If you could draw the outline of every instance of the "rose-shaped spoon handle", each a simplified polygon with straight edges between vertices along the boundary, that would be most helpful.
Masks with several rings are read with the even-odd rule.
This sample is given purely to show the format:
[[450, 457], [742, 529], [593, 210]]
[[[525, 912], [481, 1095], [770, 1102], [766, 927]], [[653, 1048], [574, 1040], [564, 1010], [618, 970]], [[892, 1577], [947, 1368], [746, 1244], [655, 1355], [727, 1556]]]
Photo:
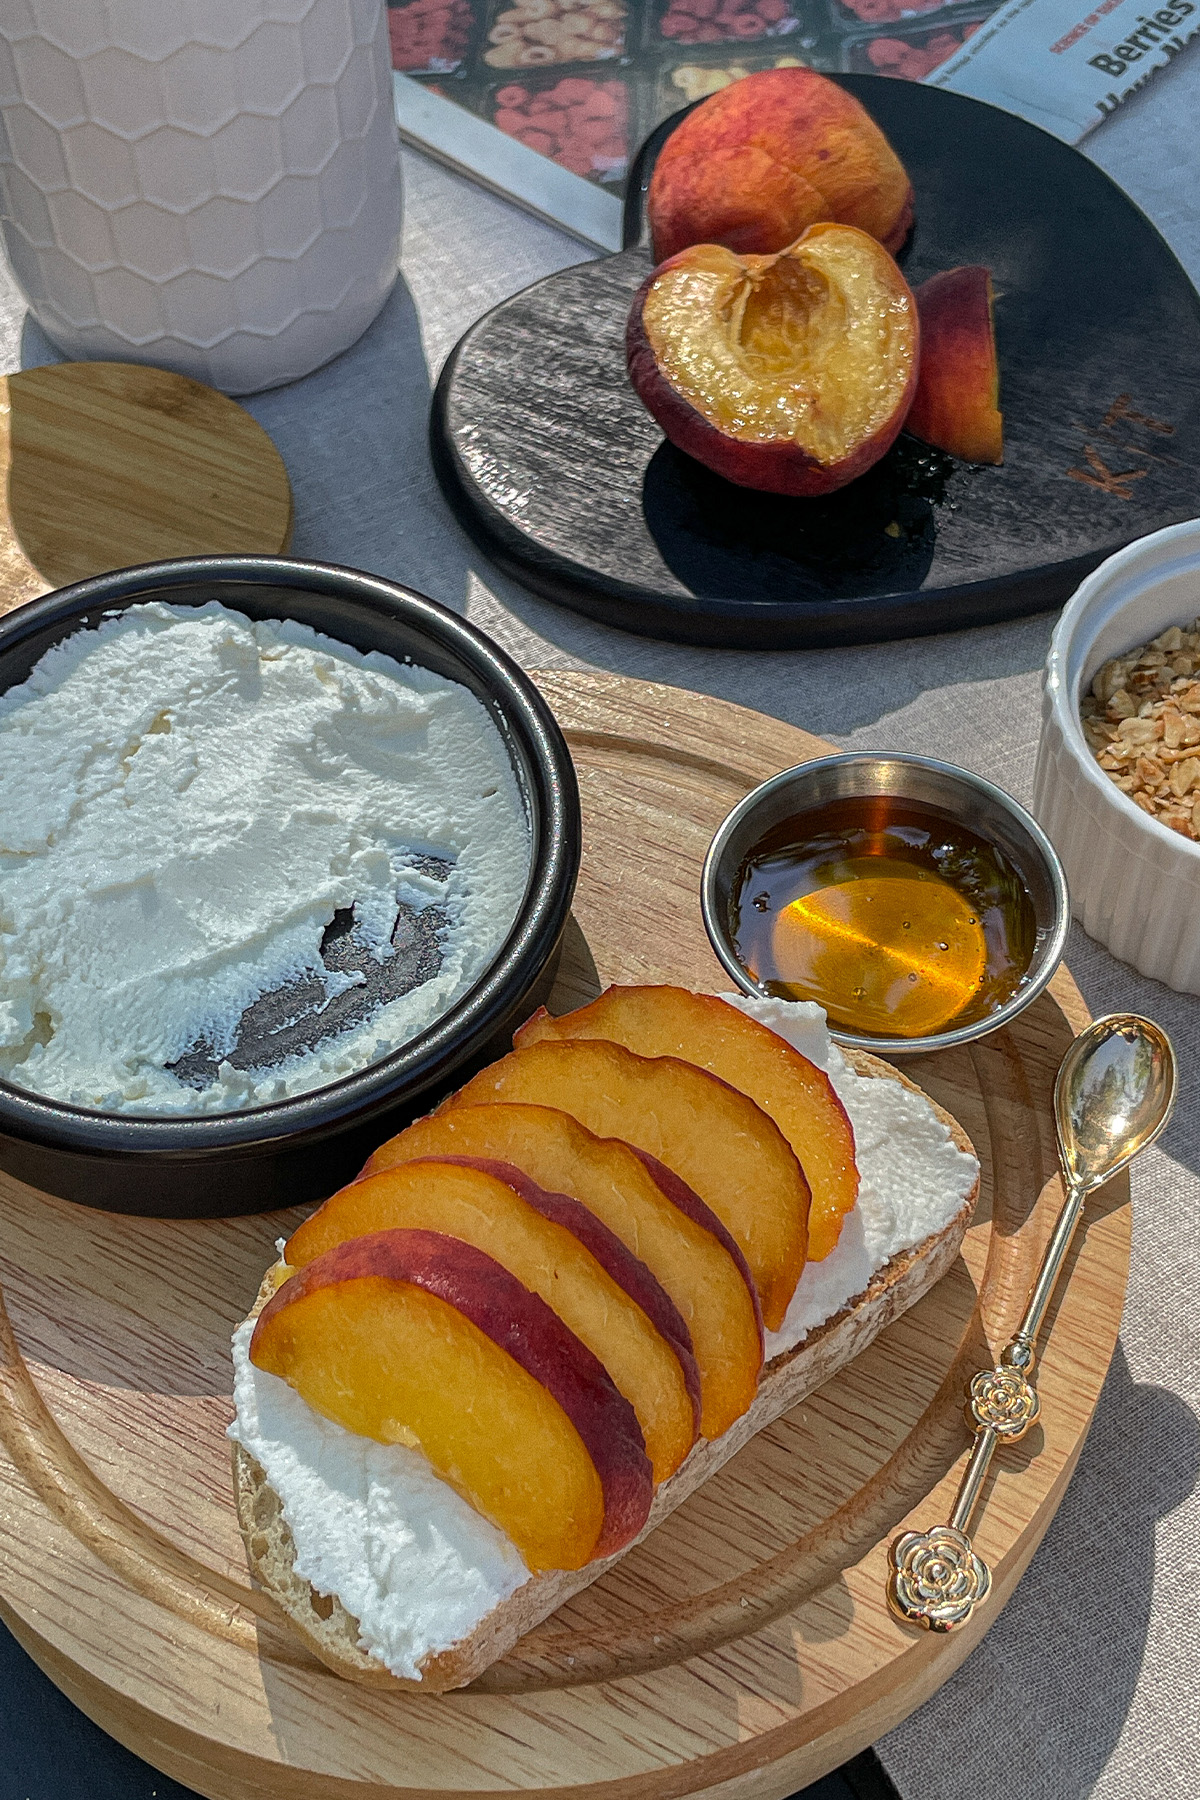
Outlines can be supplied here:
[[1038, 1335], [1053, 1295], [1087, 1195], [1117, 1173], [1158, 1136], [1171, 1115], [1177, 1087], [1176, 1059], [1168, 1037], [1155, 1024], [1134, 1015], [1120, 1014], [1097, 1020], [1071, 1044], [1057, 1075], [1054, 1101], [1059, 1153], [1064, 1175], [1065, 1199], [1019, 1327], [994, 1369], [979, 1372], [971, 1382], [965, 1415], [976, 1436], [948, 1525], [902, 1534], [889, 1549], [888, 1605], [898, 1618], [926, 1629], [945, 1632], [964, 1624], [991, 1588], [991, 1571], [975, 1551], [967, 1531], [997, 1444], [1022, 1438], [1038, 1419], [1039, 1399], [1031, 1379]]
[[[966, 1416], [977, 1435], [948, 1524], [922, 1532], [905, 1532], [890, 1546], [887, 1594], [890, 1610], [905, 1622], [945, 1633], [964, 1623], [991, 1589], [991, 1572], [974, 1549], [967, 1530], [998, 1442], [1013, 1442], [1025, 1434], [1038, 1419], [1039, 1395], [1022, 1370], [1032, 1366], [1032, 1351], [1027, 1352], [1022, 1335], [1032, 1316], [1032, 1298], [1021, 1330], [1004, 1351], [999, 1366], [977, 1373], [969, 1387]], [[1043, 1312], [1082, 1206], [1086, 1190], [1074, 1187], [1069, 1193], [1035, 1288], [1035, 1298], [1050, 1272], [1042, 1307]], [[1028, 1361], [1017, 1366], [1010, 1359], [1028, 1354]]]

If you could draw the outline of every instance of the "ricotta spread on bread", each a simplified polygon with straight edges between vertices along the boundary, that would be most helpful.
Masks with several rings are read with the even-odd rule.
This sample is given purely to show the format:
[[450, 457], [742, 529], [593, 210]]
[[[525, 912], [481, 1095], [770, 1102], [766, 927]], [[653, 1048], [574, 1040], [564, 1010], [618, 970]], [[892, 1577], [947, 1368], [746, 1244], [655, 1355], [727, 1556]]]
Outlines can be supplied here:
[[[255, 622], [214, 602], [198, 609], [146, 603], [73, 635], [46, 653], [25, 683], [0, 697], [0, 1075], [32, 1092], [82, 1107], [157, 1115], [227, 1112], [299, 1095], [362, 1069], [400, 1047], [446, 1012], [495, 958], [511, 928], [527, 883], [531, 851], [526, 814], [501, 733], [482, 703], [463, 687], [426, 669], [358, 651], [291, 621]], [[423, 926], [431, 951], [415, 985], [336, 1029], [313, 1025], [309, 1042], [276, 1060], [237, 1057], [244, 1014], [261, 999], [303, 984], [313, 1014], [367, 979], [361, 968], [393, 959], [400, 911]], [[352, 919], [360, 966], [327, 966], [321, 946], [336, 914]]]
[[[293, 1536], [295, 1571], [321, 1595], [334, 1595], [359, 1623], [359, 1647], [396, 1676], [419, 1681], [423, 1660], [451, 1649], [524, 1585], [530, 1574], [510, 1540], [441, 1481], [418, 1451], [364, 1438], [317, 1414], [286, 1382], [249, 1361], [253, 1322], [246, 1321], [233, 1336], [236, 1416], [229, 1433], [262, 1469]], [[977, 1160], [960, 1149], [928, 1100], [898, 1082], [857, 1075], [830, 1041], [821, 1009], [815, 1005], [728, 997], [827, 1072], [854, 1126], [860, 1181], [857, 1203], [845, 1220], [837, 1247], [820, 1263], [806, 1265], [782, 1328], [766, 1337], [767, 1367], [859, 1296], [889, 1259], [948, 1227], [973, 1192], [979, 1171]]]
[[796, 1346], [849, 1302], [892, 1257], [945, 1228], [971, 1190], [979, 1173], [977, 1159], [960, 1151], [924, 1096], [896, 1083], [857, 1076], [828, 1034], [824, 1011], [814, 1003], [726, 994], [722, 997], [772, 1029], [828, 1075], [853, 1127], [860, 1184], [857, 1203], [845, 1219], [836, 1247], [821, 1261], [806, 1263], [781, 1328], [765, 1334], [765, 1364]]
[[261, 1463], [278, 1495], [297, 1546], [297, 1569], [319, 1594], [334, 1594], [362, 1624], [362, 1643], [396, 1675], [421, 1680], [420, 1662], [429, 1652], [451, 1647], [529, 1579], [529, 1571], [512, 1541], [436, 1474], [421, 1450], [367, 1439], [320, 1415], [282, 1379], [256, 1368], [248, 1356], [254, 1322], [246, 1321], [233, 1338], [236, 1420], [229, 1432]]

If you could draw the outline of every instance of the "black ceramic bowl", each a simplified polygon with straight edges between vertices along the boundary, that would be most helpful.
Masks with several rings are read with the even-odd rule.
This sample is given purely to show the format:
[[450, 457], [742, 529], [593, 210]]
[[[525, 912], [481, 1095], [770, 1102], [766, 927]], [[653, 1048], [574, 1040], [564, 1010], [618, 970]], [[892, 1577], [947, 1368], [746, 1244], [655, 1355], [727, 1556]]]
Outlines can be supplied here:
[[196, 607], [215, 600], [254, 619], [291, 618], [364, 652], [375, 650], [413, 662], [464, 685], [486, 705], [504, 738], [529, 817], [533, 853], [526, 893], [511, 933], [490, 968], [447, 1013], [404, 1047], [353, 1076], [282, 1102], [229, 1114], [159, 1119], [90, 1111], [54, 1102], [0, 1080], [0, 1168], [25, 1182], [74, 1201], [115, 1211], [176, 1218], [235, 1215], [310, 1201], [352, 1178], [373, 1146], [419, 1113], [484, 1060], [507, 1049], [506, 1033], [545, 994], [568, 915], [580, 861], [581, 831], [577, 783], [567, 746], [545, 702], [521, 670], [483, 634], [443, 607], [410, 590], [354, 570], [272, 557], [214, 557], [163, 562], [96, 577], [22, 607], [0, 621], [0, 693], [22, 682], [49, 647], [81, 628], [149, 599]]

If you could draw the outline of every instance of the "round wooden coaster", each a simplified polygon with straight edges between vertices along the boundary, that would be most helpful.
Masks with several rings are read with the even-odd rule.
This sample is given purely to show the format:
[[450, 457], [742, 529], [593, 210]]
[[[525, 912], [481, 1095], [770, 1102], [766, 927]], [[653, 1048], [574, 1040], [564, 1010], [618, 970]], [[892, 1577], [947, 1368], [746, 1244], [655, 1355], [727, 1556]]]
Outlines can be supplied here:
[[286, 469], [269, 436], [242, 407], [205, 385], [162, 369], [124, 363], [78, 362], [37, 367], [0, 380], [0, 613], [59, 587], [108, 570], [174, 557], [227, 553], [279, 553], [288, 547], [292, 524], [292, 497]]

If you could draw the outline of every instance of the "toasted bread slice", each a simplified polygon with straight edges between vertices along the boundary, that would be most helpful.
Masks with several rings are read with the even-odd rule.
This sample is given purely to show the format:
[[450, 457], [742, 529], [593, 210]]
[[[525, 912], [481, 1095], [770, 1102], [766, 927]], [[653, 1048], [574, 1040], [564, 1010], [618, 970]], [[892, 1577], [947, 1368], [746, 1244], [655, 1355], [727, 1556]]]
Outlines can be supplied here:
[[[232, 1462], [238, 1517], [253, 1578], [272, 1595], [318, 1659], [346, 1678], [381, 1688], [409, 1687], [424, 1692], [445, 1692], [469, 1683], [512, 1647], [522, 1635], [614, 1565], [628, 1550], [575, 1571], [550, 1571], [535, 1576], [488, 1614], [472, 1633], [444, 1652], [425, 1658], [419, 1684], [397, 1677], [359, 1646], [359, 1623], [336, 1598], [318, 1595], [295, 1570], [292, 1538], [278, 1499], [255, 1460], [235, 1442]], [[637, 1543], [762, 1429], [818, 1388], [923, 1296], [950, 1268], [957, 1256], [978, 1196], [978, 1181], [947, 1226], [918, 1245], [895, 1256], [873, 1276], [866, 1289], [795, 1347], [767, 1361], [754, 1403], [719, 1439], [699, 1441], [678, 1470], [657, 1489], [648, 1521]], [[859, 1075], [898, 1081], [914, 1092], [923, 1091], [889, 1065], [863, 1052], [842, 1052]], [[960, 1151], [975, 1154], [970, 1140], [951, 1115], [929, 1101]], [[266, 1303], [279, 1281], [279, 1264], [266, 1275], [254, 1311]]]

